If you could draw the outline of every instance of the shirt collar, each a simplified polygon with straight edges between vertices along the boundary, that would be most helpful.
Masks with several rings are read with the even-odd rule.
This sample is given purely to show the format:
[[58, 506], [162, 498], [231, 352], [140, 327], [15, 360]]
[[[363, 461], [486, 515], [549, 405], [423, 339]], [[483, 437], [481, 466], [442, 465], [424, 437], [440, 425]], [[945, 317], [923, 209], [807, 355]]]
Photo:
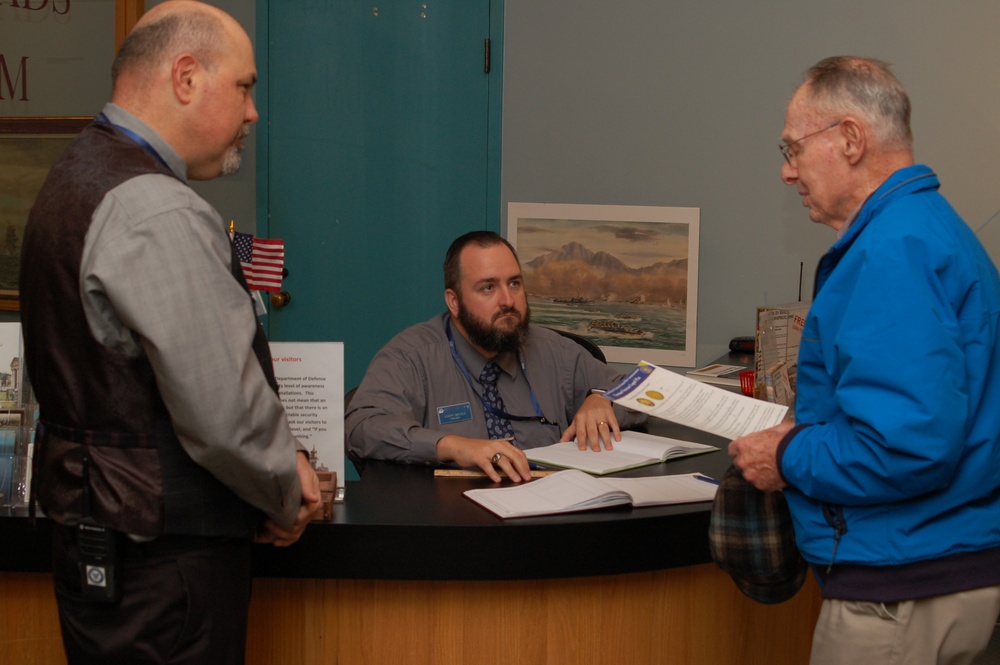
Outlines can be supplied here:
[[134, 132], [146, 140], [149, 144], [164, 161], [174, 174], [188, 185], [187, 170], [187, 165], [175, 150], [163, 138], [144, 122], [118, 105], [108, 102], [101, 111], [111, 123]]
[[849, 216], [844, 225], [838, 230], [836, 237], [839, 241], [847, 232], [855, 220], [856, 220], [861, 208], [859, 207], [853, 214]]

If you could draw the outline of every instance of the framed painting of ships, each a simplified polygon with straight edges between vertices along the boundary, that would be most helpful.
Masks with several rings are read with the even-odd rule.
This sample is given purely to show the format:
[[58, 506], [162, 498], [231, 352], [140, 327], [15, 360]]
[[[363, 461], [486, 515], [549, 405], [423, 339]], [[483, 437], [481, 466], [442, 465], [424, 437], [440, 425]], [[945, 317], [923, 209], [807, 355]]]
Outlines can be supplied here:
[[695, 367], [700, 209], [696, 208], [535, 203], [508, 203], [507, 239], [516, 247], [521, 264], [533, 323], [582, 335], [600, 346], [609, 362], [636, 363], [643, 360], [662, 366]]

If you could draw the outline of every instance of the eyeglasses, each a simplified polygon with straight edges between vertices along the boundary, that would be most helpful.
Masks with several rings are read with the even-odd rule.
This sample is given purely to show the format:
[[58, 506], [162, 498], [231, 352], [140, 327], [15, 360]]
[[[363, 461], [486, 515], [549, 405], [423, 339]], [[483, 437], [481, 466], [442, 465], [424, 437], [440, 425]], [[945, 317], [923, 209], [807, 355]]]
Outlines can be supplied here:
[[838, 120], [837, 122], [827, 127], [805, 135], [795, 140], [785, 143], [779, 143], [779, 149], [784, 158], [789, 165], [792, 165], [792, 161], [795, 157], [790, 150], [792, 146], [814, 136], [834, 128], [840, 125], [842, 121]]

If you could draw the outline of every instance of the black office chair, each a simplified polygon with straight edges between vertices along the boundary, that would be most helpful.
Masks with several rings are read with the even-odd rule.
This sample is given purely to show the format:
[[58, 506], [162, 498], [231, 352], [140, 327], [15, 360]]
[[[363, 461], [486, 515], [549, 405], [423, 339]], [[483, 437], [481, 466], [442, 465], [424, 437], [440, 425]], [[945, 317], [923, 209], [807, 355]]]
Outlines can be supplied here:
[[607, 362], [606, 358], [600, 347], [591, 341], [577, 334], [555, 328], [550, 328], [564, 337], [572, 340], [588, 351], [593, 357], [606, 364]]

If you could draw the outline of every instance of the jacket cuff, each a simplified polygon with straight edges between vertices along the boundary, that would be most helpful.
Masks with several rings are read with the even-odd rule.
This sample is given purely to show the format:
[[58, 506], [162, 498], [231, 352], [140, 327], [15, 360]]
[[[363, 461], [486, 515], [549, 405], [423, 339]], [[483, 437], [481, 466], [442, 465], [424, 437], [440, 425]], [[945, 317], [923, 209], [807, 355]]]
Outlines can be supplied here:
[[786, 449], [790, 443], [800, 431], [810, 426], [810, 424], [797, 424], [783, 436], [778, 445], [776, 453], [776, 463], [778, 472], [782, 479], [786, 484], [790, 485], [782, 470], [782, 463], [784, 454]]

